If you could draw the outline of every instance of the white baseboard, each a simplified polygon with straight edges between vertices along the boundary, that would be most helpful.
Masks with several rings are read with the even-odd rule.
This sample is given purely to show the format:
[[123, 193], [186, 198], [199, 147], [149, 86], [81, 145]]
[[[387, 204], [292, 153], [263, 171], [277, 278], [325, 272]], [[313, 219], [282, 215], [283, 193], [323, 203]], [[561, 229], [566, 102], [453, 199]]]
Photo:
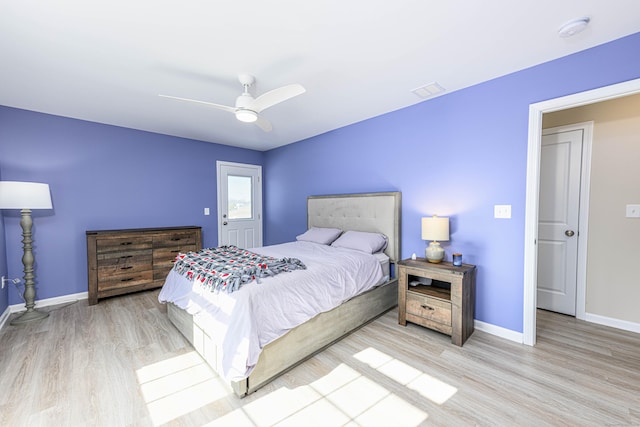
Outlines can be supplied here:
[[[71, 294], [62, 296], [39, 300], [35, 301], [35, 309], [39, 308], [72, 302], [79, 300], [88, 299], [88, 292], [81, 292], [83, 293]], [[10, 313], [15, 313], [20, 312], [25, 310], [25, 305], [26, 304], [22, 303], [9, 306]]]
[[594, 323], [633, 332], [640, 333], [640, 324], [638, 323], [622, 320], [599, 315], [589, 313], [585, 313], [583, 320]]
[[518, 332], [494, 325], [477, 320], [474, 320], [474, 325], [475, 329], [518, 343], [523, 343], [523, 333]]
[[[88, 299], [88, 292], [81, 292], [83, 293], [71, 294], [47, 299], [37, 300], [35, 303], [35, 309], [48, 306], [52, 306], [66, 303], [75, 302], [79, 300]], [[10, 305], [0, 317], [0, 331], [5, 325], [10, 315], [11, 314], [25, 311], [25, 303]]]
[[[640, 323], [638, 323], [622, 320], [594, 314], [586, 313], [581, 320], [632, 332], [640, 333]], [[474, 319], [474, 325], [475, 329], [512, 341], [519, 343], [523, 343], [524, 335], [521, 333], [480, 321]]]

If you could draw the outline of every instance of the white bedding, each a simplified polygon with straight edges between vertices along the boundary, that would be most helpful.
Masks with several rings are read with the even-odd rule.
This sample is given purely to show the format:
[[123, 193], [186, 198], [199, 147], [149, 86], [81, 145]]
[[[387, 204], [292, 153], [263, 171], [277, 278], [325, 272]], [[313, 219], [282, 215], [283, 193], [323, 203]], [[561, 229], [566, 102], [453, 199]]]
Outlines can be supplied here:
[[171, 302], [195, 316], [208, 327], [209, 332], [223, 350], [222, 373], [227, 380], [237, 381], [247, 377], [255, 366], [262, 348], [291, 329], [321, 313], [330, 310], [353, 297], [389, 280], [381, 267], [381, 261], [375, 256], [353, 250], [333, 247], [309, 242], [298, 241], [276, 245], [249, 249], [254, 252], [278, 258], [287, 257], [299, 258], [308, 269], [281, 273], [275, 276], [261, 279], [260, 283], [252, 282], [242, 286], [241, 290], [231, 293], [213, 293], [171, 270], [159, 295], [160, 302]]

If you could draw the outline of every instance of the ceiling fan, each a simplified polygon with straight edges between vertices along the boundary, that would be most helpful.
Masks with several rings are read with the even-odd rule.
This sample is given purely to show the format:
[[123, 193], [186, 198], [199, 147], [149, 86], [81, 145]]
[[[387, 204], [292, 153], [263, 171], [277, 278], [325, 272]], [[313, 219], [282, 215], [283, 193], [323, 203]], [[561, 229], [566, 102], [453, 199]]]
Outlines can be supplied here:
[[160, 94], [159, 96], [177, 100], [202, 104], [226, 111], [234, 114], [239, 121], [250, 123], [254, 123], [264, 131], [268, 132], [272, 130], [271, 123], [259, 114], [266, 109], [305, 92], [305, 88], [299, 84], [292, 84], [275, 89], [265, 93], [255, 98], [249, 93], [249, 89], [255, 82], [254, 76], [246, 74], [240, 74], [238, 78], [243, 87], [243, 93], [237, 97], [234, 107], [198, 100]]

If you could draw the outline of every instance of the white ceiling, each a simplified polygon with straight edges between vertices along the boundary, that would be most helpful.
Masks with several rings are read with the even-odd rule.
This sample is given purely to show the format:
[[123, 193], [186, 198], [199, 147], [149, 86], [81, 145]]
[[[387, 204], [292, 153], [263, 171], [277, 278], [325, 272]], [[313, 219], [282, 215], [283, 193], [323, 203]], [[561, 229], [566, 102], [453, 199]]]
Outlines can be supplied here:
[[[0, 0], [0, 105], [205, 141], [259, 150], [271, 149], [421, 102], [411, 89], [436, 81], [447, 93], [619, 38], [640, 31], [640, 0], [490, 0], [480, 1], [458, 0], [325, 0], [313, 2], [294, 0], [94, 0]], [[231, 113], [204, 106], [158, 97], [158, 93], [233, 105], [242, 88], [236, 77], [240, 72], [256, 75], [255, 95], [292, 83], [301, 83], [307, 92], [263, 112], [274, 130], [267, 134], [254, 125], [238, 122]], [[562, 23], [584, 16], [592, 18], [586, 30], [569, 39], [561, 38], [556, 34]]]

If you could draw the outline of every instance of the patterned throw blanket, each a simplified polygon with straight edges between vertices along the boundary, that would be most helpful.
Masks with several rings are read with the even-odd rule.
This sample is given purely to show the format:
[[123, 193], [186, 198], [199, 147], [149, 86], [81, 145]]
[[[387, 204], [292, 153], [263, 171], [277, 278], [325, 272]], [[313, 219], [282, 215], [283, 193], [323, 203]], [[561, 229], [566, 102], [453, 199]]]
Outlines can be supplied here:
[[231, 245], [204, 249], [198, 252], [179, 253], [173, 268], [176, 272], [184, 276], [191, 281], [197, 280], [202, 286], [213, 292], [225, 291], [229, 293], [238, 290], [241, 286], [254, 280], [260, 283], [260, 277], [273, 276], [281, 272], [307, 268], [300, 260], [293, 258], [283, 258], [279, 259], [261, 255]]

